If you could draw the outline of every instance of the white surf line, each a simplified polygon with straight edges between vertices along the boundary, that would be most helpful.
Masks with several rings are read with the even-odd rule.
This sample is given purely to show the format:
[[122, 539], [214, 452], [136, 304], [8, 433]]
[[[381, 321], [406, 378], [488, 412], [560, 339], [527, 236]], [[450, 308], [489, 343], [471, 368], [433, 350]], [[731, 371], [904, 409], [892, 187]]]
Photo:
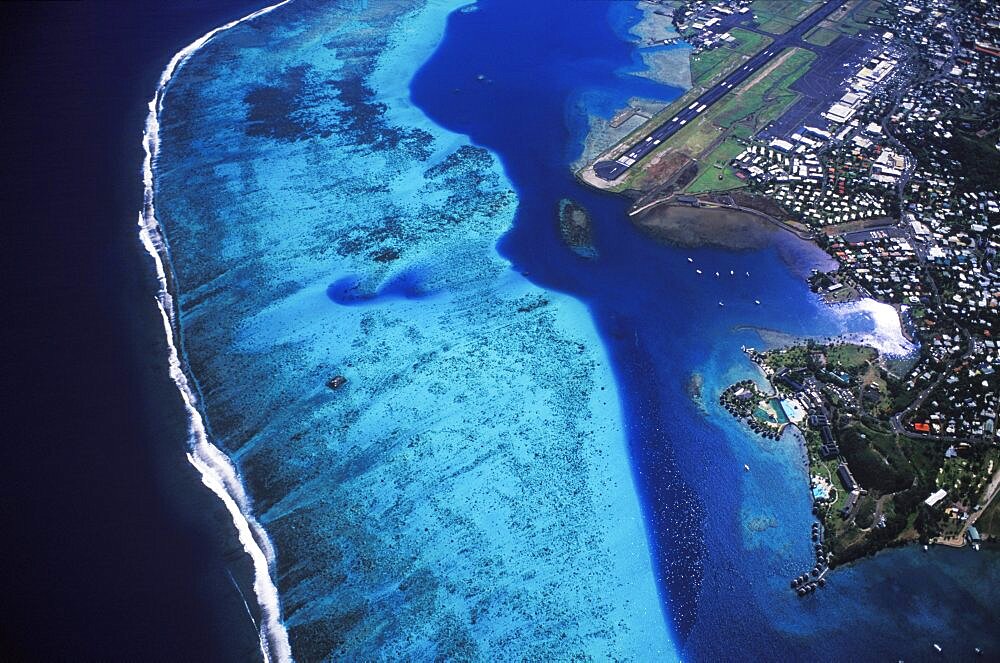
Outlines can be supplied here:
[[163, 321], [168, 349], [169, 372], [181, 395], [188, 417], [188, 460], [200, 473], [203, 483], [219, 497], [231, 515], [241, 543], [251, 560], [254, 571], [254, 590], [261, 613], [261, 622], [259, 630], [260, 648], [265, 661], [292, 661], [287, 631], [281, 619], [280, 600], [271, 572], [274, 561], [273, 547], [265, 531], [253, 516], [250, 502], [236, 469], [230, 458], [209, 441], [203, 415], [199, 410], [194, 379], [188, 377], [179, 347], [182, 343], [175, 299], [169, 288], [173, 277], [170, 266], [168, 245], [163, 230], [156, 217], [154, 202], [154, 171], [159, 151], [159, 120], [167, 87], [172, 77], [189, 58], [218, 34], [235, 26], [265, 14], [291, 1], [284, 0], [212, 30], [176, 53], [161, 74], [154, 96], [150, 102], [143, 138], [144, 158], [143, 169], [144, 203], [138, 220], [140, 241], [153, 260], [160, 286], [156, 299]]

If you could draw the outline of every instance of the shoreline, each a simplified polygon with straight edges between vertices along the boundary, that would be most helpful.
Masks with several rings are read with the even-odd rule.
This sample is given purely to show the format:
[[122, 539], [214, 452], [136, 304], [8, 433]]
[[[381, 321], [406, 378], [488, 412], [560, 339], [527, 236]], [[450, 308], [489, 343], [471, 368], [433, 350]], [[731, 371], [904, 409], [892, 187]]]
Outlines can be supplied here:
[[[254, 619], [247, 603], [248, 612], [259, 634], [260, 650], [265, 661], [291, 661], [292, 657], [287, 632], [282, 621], [280, 601], [272, 574], [275, 559], [273, 547], [267, 534], [254, 517], [252, 505], [236, 466], [228, 456], [211, 442], [207, 418], [202, 410], [200, 389], [187, 360], [177, 304], [176, 282], [170, 257], [169, 244], [155, 212], [155, 171], [159, 147], [159, 118], [170, 81], [189, 59], [218, 34], [277, 9], [291, 1], [283, 0], [211, 30], [175, 53], [162, 72], [150, 104], [143, 134], [143, 207], [138, 217], [140, 243], [153, 260], [160, 288], [155, 298], [163, 321], [165, 338], [168, 348], [169, 374], [177, 387], [188, 415], [188, 461], [200, 474], [203, 482], [219, 499], [229, 512], [241, 543], [253, 566], [253, 589], [257, 601], [258, 619]], [[246, 605], [245, 591], [233, 580]]]
[[668, 198], [656, 200], [633, 209], [627, 213], [630, 218], [652, 211], [659, 207], [672, 207], [696, 209], [718, 209], [739, 211], [762, 219], [802, 240], [815, 243], [816, 234], [811, 231], [800, 230], [760, 210], [750, 207], [742, 206], [735, 204], [727, 204], [714, 201], [707, 201], [697, 198], [698, 204], [691, 204], [675, 201], [672, 193]]
[[[812, 493], [812, 486], [813, 459], [809, 451], [805, 433], [797, 422], [789, 421], [781, 427], [778, 437], [779, 441], [786, 438], [786, 434], [790, 428], [795, 431], [790, 435], [795, 438], [798, 449], [805, 459], [809, 488], [808, 492], [812, 505], [814, 520], [820, 507]], [[851, 559], [842, 564], [838, 563], [836, 558], [832, 554], [824, 557], [817, 552], [817, 564], [823, 564], [823, 569], [817, 579], [823, 579], [828, 574], [842, 567], [846, 568], [857, 562], [889, 549], [900, 548], [917, 541], [894, 540], [889, 544], [863, 557]], [[781, 393], [773, 380], [775, 373], [761, 361], [758, 360], [759, 354], [751, 348], [744, 348], [744, 354], [756, 368], [766, 383], [768, 390], [764, 397], [770, 399], [781, 398]], [[749, 427], [749, 421], [739, 416], [740, 423]], [[820, 540], [821, 543], [825, 541], [825, 530]], [[833, 485], [833, 490], [839, 492], [840, 489]], [[760, 434], [750, 428], [754, 435]], [[735, 414], [730, 411], [731, 415], [737, 418]]]
[[[835, 557], [824, 558], [820, 564], [821, 572], [818, 577], [809, 577], [814, 582], [822, 578], [829, 580], [833, 572], [844, 573], [859, 567], [861, 562], [883, 557], [883, 553], [904, 550], [916, 550], [917, 546], [924, 545], [923, 555], [938, 547], [953, 550], [965, 550], [989, 555], [1000, 553], [1000, 541], [984, 538], [978, 548], [969, 544], [968, 538], [962, 536], [960, 540], [938, 538], [922, 541], [917, 537], [898, 538], [891, 540], [881, 547], [867, 552], [863, 555], [848, 558], [844, 561], [840, 561]], [[755, 358], [756, 353], [751, 354], [752, 348], [746, 348], [744, 355], [750, 362], [755, 371], [749, 381], [753, 382], [764, 398], [781, 398], [781, 393], [773, 379], [775, 372]], [[812, 456], [809, 452], [802, 424], [790, 421], [781, 427], [777, 441], [787, 441], [793, 437], [798, 451], [802, 454], [806, 467], [807, 475], [811, 477], [814, 467]], [[752, 428], [746, 418], [729, 410], [729, 415], [742, 426], [748, 428], [754, 438], [761, 434]], [[819, 505], [813, 500], [811, 488], [813, 484], [810, 478], [808, 495], [815, 509]], [[821, 526], [824, 555], [829, 550], [825, 544], [825, 532]], [[834, 486], [834, 491], [841, 491], [840, 487]], [[985, 508], [977, 513], [985, 512]], [[730, 386], [735, 387], [738, 382]]]
[[[646, 191], [612, 190], [611, 183], [596, 179], [592, 168], [598, 158], [573, 167], [572, 177], [591, 190], [616, 194], [632, 201], [626, 217], [633, 227], [655, 242], [688, 248], [711, 246], [736, 251], [760, 247], [753, 244], [780, 246], [782, 240], [751, 225], [754, 219], [807, 244], [830, 261], [822, 272], [835, 272], [844, 268], [839, 260], [824, 249], [819, 240], [824, 231], [809, 228], [799, 223], [783, 221], [774, 214], [783, 212], [778, 201], [765, 196], [749, 196], [744, 192], [709, 192], [688, 196], [679, 195], [673, 184], [677, 176]], [[875, 348], [883, 358], [906, 358], [915, 356], [921, 347], [910, 327], [905, 307], [879, 300], [862, 290], [849, 300], [836, 303], [829, 301], [813, 288], [809, 278], [804, 278], [812, 292], [818, 296], [823, 306], [845, 321], [851, 314], [864, 314], [871, 323], [871, 330], [856, 333], [844, 329], [834, 338]], [[864, 556], [839, 563], [826, 555], [827, 549], [816, 547], [816, 568], [821, 569], [820, 578], [836, 568], [850, 566], [866, 557], [872, 557], [887, 549], [903, 547], [916, 541], [898, 539]], [[805, 458], [810, 476], [814, 464], [802, 425], [790, 421], [778, 428], [777, 439], [787, 439], [788, 427], [793, 426], [799, 449]], [[766, 383], [765, 398], [781, 398], [771, 373], [760, 363], [753, 361], [757, 369], [752, 381]], [[742, 222], [725, 219], [720, 223], [708, 218], [701, 220], [669, 218], [681, 216], [711, 215], [715, 212], [735, 212], [747, 216]], [[729, 412], [745, 426], [749, 426], [754, 437], [765, 434], [749, 425], [751, 420]], [[895, 334], [884, 318], [882, 307], [893, 310]], [[790, 335], [783, 345], [802, 344], [807, 339]], [[617, 141], [598, 152], [603, 155], [614, 152], [619, 146]], [[812, 479], [806, 482], [815, 514], [817, 506], [812, 494]], [[662, 153], [660, 158], [665, 159], [669, 153]]]
[[[949, 537], [937, 536], [928, 539], [907, 528], [893, 538], [863, 550], [861, 554], [848, 554], [843, 562], [828, 553], [851, 553], [850, 547], [843, 551], [832, 549], [826, 540], [829, 527], [827, 520], [839, 502], [837, 496], [817, 498], [810, 489], [813, 515], [818, 524], [814, 523], [812, 537], [817, 556], [817, 564], [812, 574], [814, 586], [817, 569], [821, 580], [829, 572], [841, 567], [847, 568], [864, 559], [872, 558], [885, 551], [908, 547], [912, 544], [923, 544], [925, 552], [931, 546], [938, 545], [953, 549], [970, 548], [979, 551], [980, 547], [971, 544], [965, 535], [967, 528], [988, 508], [996, 494], [996, 486], [1000, 478], [1000, 472], [996, 472], [982, 507], [977, 508], [975, 515], [958, 534]], [[785, 369], [777, 370], [766, 362], [763, 354], [750, 347], [743, 347], [743, 353], [756, 369], [754, 376], [745, 383], [753, 382], [756, 387], [755, 400], [782, 399], [782, 392], [775, 378], [781, 376]], [[818, 471], [821, 477], [824, 467], [815, 449], [810, 447], [805, 428], [798, 422], [793, 420], [779, 427], [778, 440], [792, 427], [797, 438], [797, 448], [804, 456], [810, 488], [816, 485], [813, 479]], [[733, 418], [749, 428], [754, 435], [769, 436], [754, 425], [753, 415], [733, 408], [727, 394], [744, 385], [743, 381], [728, 386], [720, 398], [720, 403]], [[792, 586], [800, 597], [815, 590], [815, 586], [808, 587], [809, 572], [802, 577], [801, 586], [794, 579]], [[835, 496], [841, 491], [827, 466], [826, 475]], [[873, 527], [867, 526], [862, 531], [870, 531]], [[797, 398], [789, 394], [786, 398]], [[990, 542], [985, 538], [982, 543]]]
[[[760, 210], [736, 204], [703, 200], [704, 196], [692, 197], [692, 202], [677, 201], [677, 196], [672, 193], [666, 196], [643, 204], [641, 197], [626, 214], [633, 226], [655, 241], [690, 248], [702, 246], [717, 246], [731, 250], [740, 250], [756, 247], [703, 237], [687, 242], [670, 236], [671, 230], [659, 231], [656, 225], [647, 222], [657, 209], [666, 208], [666, 213], [687, 212], [693, 214], [717, 212], [735, 212], [747, 215], [766, 223], [779, 232], [806, 243], [829, 260], [829, 267], [821, 268], [821, 272], [835, 272], [843, 267], [841, 263], [820, 246], [815, 232], [800, 230]], [[835, 311], [851, 305], [863, 308], [866, 300], [877, 306], [887, 306], [893, 308], [903, 340], [915, 347], [902, 356], [908, 356], [920, 348], [908, 324], [908, 320], [900, 305], [880, 301], [862, 292], [859, 297], [849, 301], [833, 303], [819, 297], [830, 310]], [[867, 334], [875, 333], [879, 331], [877, 323], [871, 332], [844, 332], [839, 336], [844, 340], [861, 343], [883, 351], [880, 347], [864, 340]], [[751, 228], [744, 222], [744, 228], [728, 228], [723, 231], [741, 239]], [[594, 189], [628, 198], [626, 192], [609, 192], [589, 185]], [[762, 236], [763, 243], [778, 245], [780, 241], [769, 240]], [[704, 230], [697, 228], [692, 232], [696, 235]], [[584, 179], [577, 176], [578, 181], [590, 185]]]

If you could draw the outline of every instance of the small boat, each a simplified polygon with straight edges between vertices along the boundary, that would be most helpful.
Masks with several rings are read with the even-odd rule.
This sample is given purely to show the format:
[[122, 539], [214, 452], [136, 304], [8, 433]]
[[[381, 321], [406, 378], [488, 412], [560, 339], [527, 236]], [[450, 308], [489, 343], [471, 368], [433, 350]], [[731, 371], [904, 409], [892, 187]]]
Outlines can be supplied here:
[[744, 470], [749, 473], [750, 469], [748, 464], [744, 464]]
[[748, 277], [750, 276], [750, 272], [748, 270], [746, 273], [747, 278]]
[[693, 263], [693, 259], [690, 257], [687, 258], [688, 263]]
[[934, 643], [933, 646], [936, 651], [940, 653], [941, 651], [942, 653], [942, 648], [936, 643]]
[[760, 300], [754, 300], [754, 302], [756, 305], [760, 305]]
[[734, 272], [732, 269], [730, 272], [731, 277], [732, 276], [734, 276]]
[[715, 271], [715, 276], [718, 277], [720, 277], [720, 273], [717, 271], [716, 273]]
[[724, 305], [725, 304], [721, 301], [717, 303], [720, 305], [718, 306], [723, 307]]
[[700, 275], [703, 273], [702, 270], [698, 269], [696, 269], [696, 273]]

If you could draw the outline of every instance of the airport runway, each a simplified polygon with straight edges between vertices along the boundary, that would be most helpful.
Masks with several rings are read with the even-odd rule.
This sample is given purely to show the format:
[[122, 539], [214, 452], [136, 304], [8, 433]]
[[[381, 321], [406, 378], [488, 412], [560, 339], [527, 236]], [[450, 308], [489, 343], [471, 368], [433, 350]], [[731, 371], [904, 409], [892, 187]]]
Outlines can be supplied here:
[[593, 168], [597, 176], [608, 181], [614, 181], [622, 175], [636, 162], [650, 153], [661, 143], [726, 95], [730, 90], [747, 79], [766, 65], [779, 53], [787, 47], [800, 41], [801, 37], [844, 4], [847, 0], [828, 0], [789, 31], [781, 35], [776, 35], [772, 44], [752, 57], [740, 67], [704, 93], [697, 99], [629, 148], [615, 160], [604, 160], [596, 163]]

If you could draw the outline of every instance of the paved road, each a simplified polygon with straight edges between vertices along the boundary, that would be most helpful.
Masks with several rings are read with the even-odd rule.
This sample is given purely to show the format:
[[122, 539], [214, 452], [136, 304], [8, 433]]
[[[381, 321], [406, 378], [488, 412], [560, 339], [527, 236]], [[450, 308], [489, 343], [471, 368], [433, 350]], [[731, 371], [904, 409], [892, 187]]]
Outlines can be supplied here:
[[606, 160], [597, 162], [593, 167], [597, 176], [608, 181], [614, 181], [622, 175], [636, 162], [654, 150], [658, 145], [678, 131], [689, 121], [695, 118], [729, 93], [731, 89], [740, 84], [769, 63], [778, 53], [787, 47], [798, 43], [803, 35], [844, 4], [847, 0], [827, 0], [786, 34], [776, 36], [772, 44], [752, 57], [740, 67], [704, 93], [695, 101], [662, 124], [629, 148], [616, 160]]

